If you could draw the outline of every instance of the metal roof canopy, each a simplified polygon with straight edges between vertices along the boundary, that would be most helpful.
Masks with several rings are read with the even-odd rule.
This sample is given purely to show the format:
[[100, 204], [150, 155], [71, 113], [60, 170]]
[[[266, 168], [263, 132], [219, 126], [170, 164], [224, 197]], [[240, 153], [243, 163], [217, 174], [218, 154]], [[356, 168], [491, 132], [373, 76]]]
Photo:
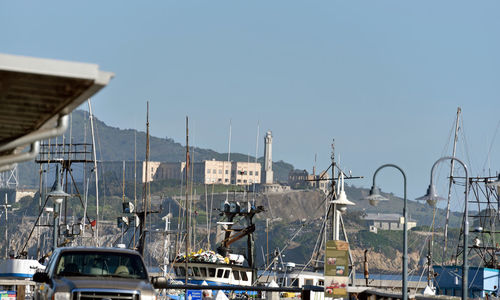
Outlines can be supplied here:
[[[1, 150], [0, 157], [11, 154], [19, 145], [11, 149], [6, 149], [6, 145], [37, 131], [54, 125], [63, 116], [69, 113], [108, 84], [114, 74], [110, 72], [100, 71], [98, 65], [84, 63], [10, 55], [0, 53], [0, 146]], [[24, 146], [30, 145], [27, 142]]]

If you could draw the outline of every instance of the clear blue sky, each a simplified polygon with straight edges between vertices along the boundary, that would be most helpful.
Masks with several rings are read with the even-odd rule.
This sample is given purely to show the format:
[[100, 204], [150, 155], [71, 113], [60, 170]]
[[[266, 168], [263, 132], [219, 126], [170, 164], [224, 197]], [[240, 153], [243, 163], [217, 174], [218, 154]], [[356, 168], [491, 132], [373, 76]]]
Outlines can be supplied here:
[[[229, 120], [232, 120], [232, 151], [255, 155], [257, 123], [260, 123], [259, 150], [261, 156], [264, 132], [272, 129], [274, 137], [273, 159], [290, 162], [297, 168], [311, 170], [317, 153], [319, 169], [328, 166], [331, 140], [335, 137], [337, 154], [344, 168], [367, 178], [351, 182], [357, 186], [369, 187], [374, 170], [383, 163], [395, 163], [407, 171], [409, 199], [421, 196], [427, 188], [431, 166], [440, 156], [451, 153], [447, 145], [458, 105], [463, 108], [464, 130], [458, 156], [467, 162], [474, 176], [500, 171], [500, 137], [495, 135], [500, 119], [500, 1], [297, 1], [0, 1], [0, 52], [13, 54], [96, 63], [104, 70], [114, 72], [117, 76], [93, 100], [96, 116], [112, 126], [144, 130], [146, 101], [151, 101], [151, 134], [161, 137], [167, 136], [184, 143], [184, 119], [187, 114], [191, 121], [192, 142], [197, 146], [227, 152]], [[402, 178], [394, 169], [381, 172], [376, 181], [382, 190], [402, 195]], [[445, 182], [446, 171], [441, 171], [440, 181]]]

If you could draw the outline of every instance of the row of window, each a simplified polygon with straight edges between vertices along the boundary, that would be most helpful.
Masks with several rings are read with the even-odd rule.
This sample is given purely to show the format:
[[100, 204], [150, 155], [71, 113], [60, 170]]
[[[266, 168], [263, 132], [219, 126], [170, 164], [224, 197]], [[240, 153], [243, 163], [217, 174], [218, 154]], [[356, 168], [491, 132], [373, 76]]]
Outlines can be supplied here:
[[[252, 176], [254, 175], [254, 171], [238, 171], [238, 174], [241, 175], [248, 175]], [[217, 174], [217, 170], [215, 169], [207, 169], [206, 172], [208, 174]], [[222, 174], [222, 170], [220, 168], [218, 171], [218, 174]], [[255, 176], [257, 176], [259, 175], [259, 171], [255, 171]], [[225, 170], [225, 174], [228, 175], [228, 170]], [[234, 170], [233, 172], [232, 170], [232, 176], [236, 175], [235, 174]]]
[[[253, 176], [254, 171], [238, 171], [238, 174], [241, 175], [248, 175]], [[212, 169], [207, 169], [207, 174], [217, 174], [217, 170], [216, 169], [210, 170]], [[255, 176], [259, 176], [259, 171], [255, 171]], [[229, 174], [228, 170], [224, 170], [226, 171], [224, 172], [226, 175]], [[231, 174], [233, 177], [235, 174], [234, 170]], [[219, 174], [222, 174], [222, 170], [219, 170]]]
[[[216, 174], [217, 174], [217, 170], [216, 169], [210, 170], [212, 169], [207, 169], [207, 174], [209, 174], [212, 172], [210, 171], [214, 171], [211, 173]], [[222, 169], [219, 169], [218, 172], [220, 174], [222, 174]], [[228, 174], [228, 170], [225, 170], [225, 174], [227, 175]]]
[[[224, 269], [220, 268], [218, 269], [214, 268], [196, 267], [188, 267], [188, 276], [193, 277], [201, 277], [206, 278], [208, 273], [208, 277], [224, 278], [228, 279], [232, 271], [229, 269]], [[232, 272], [234, 280], [239, 280], [248, 281], [247, 273], [243, 271], [233, 270]], [[179, 277], [183, 277], [186, 275], [184, 267], [174, 267], [175, 274]]]

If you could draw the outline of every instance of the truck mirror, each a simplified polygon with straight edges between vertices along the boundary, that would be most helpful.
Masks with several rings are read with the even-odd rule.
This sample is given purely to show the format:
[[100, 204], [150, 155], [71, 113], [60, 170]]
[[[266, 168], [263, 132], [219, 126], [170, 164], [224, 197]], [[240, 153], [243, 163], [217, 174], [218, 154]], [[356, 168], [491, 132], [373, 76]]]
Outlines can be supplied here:
[[157, 276], [159, 277], [153, 277], [151, 281], [152, 284], [155, 289], [161, 289], [165, 288], [167, 284], [167, 280], [166, 277], [162, 276]]
[[43, 272], [36, 272], [33, 276], [33, 280], [34, 282], [43, 283], [50, 283], [50, 279], [47, 273]]

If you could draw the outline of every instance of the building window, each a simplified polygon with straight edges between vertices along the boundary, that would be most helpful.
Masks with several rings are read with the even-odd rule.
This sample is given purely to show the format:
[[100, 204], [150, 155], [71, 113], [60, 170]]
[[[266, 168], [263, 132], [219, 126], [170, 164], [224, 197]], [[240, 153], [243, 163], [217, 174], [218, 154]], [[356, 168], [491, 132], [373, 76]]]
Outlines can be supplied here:
[[253, 175], [253, 171], [249, 171], [249, 175]]
[[207, 170], [207, 174], [210, 174], [210, 171], [212, 170], [208, 169]]
[[228, 183], [229, 181], [229, 179], [225, 179], [225, 182]]
[[222, 174], [222, 170], [220, 168], [218, 173], [221, 174]]
[[240, 183], [241, 183], [241, 179], [238, 179], [237, 182]]
[[218, 173], [216, 171], [216, 169], [213, 169], [213, 174], [214, 174]]
[[228, 174], [228, 170], [225, 170], [225, 174], [227, 175]]
[[255, 176], [258, 176], [258, 171], [255, 171]]

